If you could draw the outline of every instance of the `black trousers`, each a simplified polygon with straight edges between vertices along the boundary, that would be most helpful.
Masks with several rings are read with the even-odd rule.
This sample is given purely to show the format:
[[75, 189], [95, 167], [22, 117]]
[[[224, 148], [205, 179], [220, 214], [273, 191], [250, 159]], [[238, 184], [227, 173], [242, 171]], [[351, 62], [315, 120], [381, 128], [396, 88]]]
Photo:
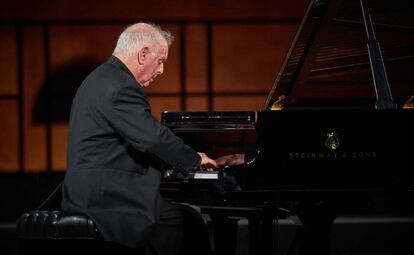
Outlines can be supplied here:
[[162, 199], [160, 209], [160, 221], [156, 228], [154, 237], [149, 242], [148, 253], [152, 255], [188, 255], [192, 254], [205, 255], [212, 255], [210, 244], [208, 229], [199, 212], [189, 205], [181, 204], [173, 204]]

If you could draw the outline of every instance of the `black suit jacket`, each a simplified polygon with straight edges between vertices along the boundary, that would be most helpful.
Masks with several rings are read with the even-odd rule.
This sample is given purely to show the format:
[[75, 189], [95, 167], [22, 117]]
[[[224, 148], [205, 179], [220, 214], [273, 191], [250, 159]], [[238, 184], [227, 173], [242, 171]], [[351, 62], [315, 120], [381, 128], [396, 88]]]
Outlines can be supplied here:
[[73, 101], [69, 126], [67, 169], [63, 187], [62, 209], [66, 211], [85, 213], [94, 219], [104, 239], [133, 247], [143, 246], [150, 236], [159, 218], [159, 205], [160, 163], [166, 163], [182, 170], [188, 171], [200, 164], [200, 158], [196, 151], [186, 145], [168, 129], [151, 116], [149, 103], [143, 90], [126, 66], [113, 55], [108, 61], [97, 68], [81, 84]]

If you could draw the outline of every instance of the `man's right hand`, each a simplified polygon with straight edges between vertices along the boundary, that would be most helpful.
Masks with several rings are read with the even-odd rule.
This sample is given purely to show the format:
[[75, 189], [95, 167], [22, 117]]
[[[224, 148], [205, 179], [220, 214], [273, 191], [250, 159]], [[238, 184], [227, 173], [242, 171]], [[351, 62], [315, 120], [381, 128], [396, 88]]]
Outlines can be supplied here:
[[206, 171], [213, 171], [214, 168], [218, 168], [219, 167], [216, 161], [208, 157], [205, 153], [199, 152], [198, 153], [201, 158], [201, 164], [199, 164], [208, 170]]

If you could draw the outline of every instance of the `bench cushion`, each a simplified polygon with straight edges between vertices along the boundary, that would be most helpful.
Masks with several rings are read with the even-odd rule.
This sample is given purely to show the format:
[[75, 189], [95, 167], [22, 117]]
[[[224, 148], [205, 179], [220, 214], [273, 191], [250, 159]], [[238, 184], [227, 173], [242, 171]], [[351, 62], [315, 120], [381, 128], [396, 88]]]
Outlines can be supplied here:
[[73, 213], [69, 213], [57, 210], [52, 211], [42, 210], [35, 210], [23, 214], [17, 221], [18, 238], [30, 238], [53, 239], [99, 239], [99, 232], [95, 224], [91, 218], [83, 214]]

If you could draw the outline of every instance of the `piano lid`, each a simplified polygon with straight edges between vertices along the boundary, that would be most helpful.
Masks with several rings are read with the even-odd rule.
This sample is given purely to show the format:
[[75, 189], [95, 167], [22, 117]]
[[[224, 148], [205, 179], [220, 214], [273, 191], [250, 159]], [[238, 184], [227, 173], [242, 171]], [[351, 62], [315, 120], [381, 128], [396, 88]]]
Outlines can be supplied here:
[[[361, 8], [360, 0], [311, 0], [305, 15], [290, 48], [265, 104], [266, 109], [276, 109], [282, 107], [305, 106], [324, 107], [328, 106], [339, 107], [354, 107], [373, 108], [376, 100], [375, 90], [367, 46], [367, 34]], [[366, 0], [370, 12], [376, 37], [380, 46], [391, 93], [394, 100], [399, 108], [414, 94], [414, 43], [414, 2], [403, 0]]]

